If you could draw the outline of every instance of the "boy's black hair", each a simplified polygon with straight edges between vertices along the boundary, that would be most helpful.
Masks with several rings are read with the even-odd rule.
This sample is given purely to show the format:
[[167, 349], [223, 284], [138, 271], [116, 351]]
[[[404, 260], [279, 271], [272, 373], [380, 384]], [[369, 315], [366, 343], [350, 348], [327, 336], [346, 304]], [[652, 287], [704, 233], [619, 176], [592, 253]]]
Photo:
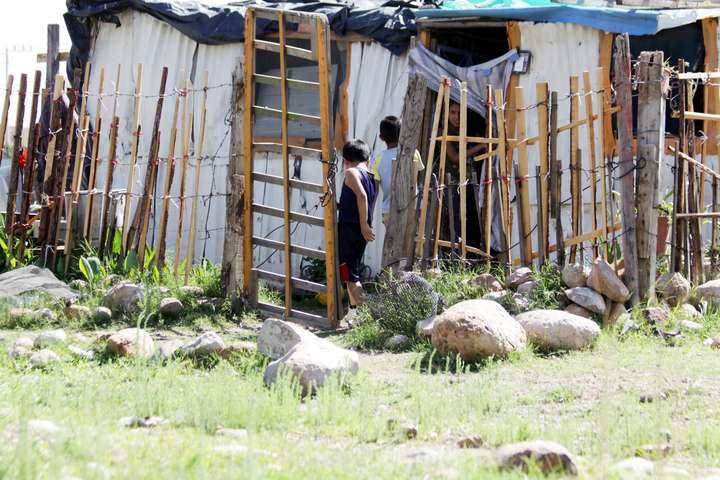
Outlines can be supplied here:
[[342, 154], [343, 158], [351, 162], [367, 162], [371, 156], [371, 151], [367, 144], [363, 140], [355, 139], [347, 142], [343, 147]]
[[383, 140], [387, 143], [397, 143], [399, 139], [399, 135], [401, 127], [401, 120], [394, 116], [387, 116], [381, 121], [379, 129]]

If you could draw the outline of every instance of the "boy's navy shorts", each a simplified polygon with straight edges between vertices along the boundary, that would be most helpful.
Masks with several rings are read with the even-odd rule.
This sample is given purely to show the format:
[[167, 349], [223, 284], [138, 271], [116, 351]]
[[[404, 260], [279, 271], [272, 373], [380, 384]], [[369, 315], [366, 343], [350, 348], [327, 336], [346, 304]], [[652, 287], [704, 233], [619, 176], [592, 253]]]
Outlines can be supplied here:
[[367, 242], [363, 237], [359, 223], [338, 223], [338, 248], [340, 267], [340, 280], [350, 282], [356, 282], [360, 280], [360, 262], [366, 248]]

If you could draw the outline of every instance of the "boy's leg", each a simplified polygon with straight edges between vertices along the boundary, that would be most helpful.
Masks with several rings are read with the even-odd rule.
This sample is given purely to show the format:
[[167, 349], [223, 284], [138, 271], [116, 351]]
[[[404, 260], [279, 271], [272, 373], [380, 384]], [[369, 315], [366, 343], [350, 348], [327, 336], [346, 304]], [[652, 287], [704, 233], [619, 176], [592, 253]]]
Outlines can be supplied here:
[[362, 304], [362, 300], [363, 288], [359, 281], [354, 282], [353, 281], [346, 282], [348, 290], [349, 300], [350, 298], [350, 304], [358, 307]]

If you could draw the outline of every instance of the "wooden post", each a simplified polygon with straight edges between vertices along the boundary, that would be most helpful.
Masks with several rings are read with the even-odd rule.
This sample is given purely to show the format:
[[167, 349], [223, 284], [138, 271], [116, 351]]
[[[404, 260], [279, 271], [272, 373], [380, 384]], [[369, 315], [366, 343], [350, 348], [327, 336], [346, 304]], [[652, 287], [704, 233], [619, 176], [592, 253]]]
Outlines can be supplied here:
[[[717, 246], [718, 226], [718, 219], [713, 217], [712, 222], [711, 234], [712, 238], [711, 243], [711, 266], [712, 278], [714, 278], [718, 270], [718, 250]], [[713, 176], [712, 191], [712, 209], [713, 213], [718, 213], [718, 178]]]
[[[176, 163], [175, 152], [177, 137], [177, 121], [181, 95], [177, 95], [176, 97], [167, 160], [167, 170], [162, 199], [160, 220], [159, 225], [159, 231], [156, 256], [156, 267], [162, 272], [165, 262], [167, 227], [171, 189]], [[179, 76], [179, 82], [177, 90], [182, 91], [184, 71], [181, 70]], [[233, 163], [231, 159], [230, 164]]]
[[[704, 283], [704, 265], [702, 245], [701, 218], [690, 218], [686, 220], [688, 227], [688, 251], [690, 263], [690, 280], [693, 284], [698, 285]], [[688, 196], [687, 211], [690, 213], [699, 213], [702, 208], [702, 204], [699, 198], [699, 192], [697, 168], [694, 164], [688, 162], [687, 168], [689, 180], [688, 183]], [[686, 152], [690, 157], [695, 158], [695, 121], [685, 119], [684, 123], [686, 130], [685, 138], [687, 143], [686, 148]], [[687, 99], [685, 112], [694, 112], [693, 101], [693, 88], [686, 88]]]
[[[619, 165], [618, 169], [621, 186], [623, 237], [623, 254], [625, 262], [625, 284], [630, 292], [638, 292], [638, 268], [634, 194], [634, 148], [633, 141], [631, 64], [629, 44], [629, 37], [626, 33], [616, 37], [615, 72], [617, 80], [617, 104], [622, 107], [617, 116], [619, 151]], [[629, 301], [634, 307], [638, 302], [638, 295], [631, 295]]]
[[[706, 175], [704, 170], [701, 170], [700, 177], [700, 188], [699, 203], [701, 209], [705, 202], [705, 183]], [[710, 112], [710, 86], [703, 86], [703, 106], [706, 112]], [[703, 141], [701, 145], [701, 164], [706, 165], [708, 151], [707, 151], [708, 141]], [[709, 124], [707, 120], [702, 120], [702, 131], [704, 135], [710, 135], [709, 128], [708, 130]], [[703, 72], [706, 72], [709, 76], [709, 63], [704, 64]], [[714, 45], [718, 45], [716, 41]], [[717, 34], [715, 36], [717, 39]]]
[[9, 74], [7, 82], [5, 96], [2, 113], [2, 117], [0, 117], [0, 165], [2, 160], [2, 154], [4, 150], [5, 141], [7, 126], [7, 120], [9, 111], [10, 103], [10, 99], [12, 92], [13, 76]]
[[[524, 195], [523, 188], [518, 163], [513, 166], [513, 176], [515, 181], [516, 195], [519, 204], [518, 211], [518, 243], [520, 251], [520, 262], [522, 266], [528, 267], [532, 267], [532, 248], [528, 249], [526, 242], [527, 239], [531, 239], [529, 232], [525, 227], [525, 220], [529, 215], [522, 206]], [[517, 124], [518, 132], [520, 129], [520, 123]], [[520, 121], [519, 114], [516, 120]], [[527, 261], [528, 255], [530, 258], [530, 262]], [[515, 87], [519, 88], [523, 87]]]
[[[572, 232], [574, 237], [579, 235], [579, 225], [581, 216], [582, 204], [582, 193], [580, 190], [580, 176], [582, 172], [579, 169], [577, 154], [579, 146], [579, 127], [575, 126], [571, 127], [570, 142], [570, 171], [571, 175], [570, 188], [572, 207], [572, 223], [571, 221]], [[572, 125], [579, 120], [579, 78], [576, 76], [570, 76], [570, 121]], [[570, 263], [574, 263], [576, 259], [577, 246], [570, 249]]]
[[[608, 187], [610, 199], [609, 204], [611, 221], [611, 225], [615, 225], [617, 216], [615, 210], [616, 201], [614, 195], [614, 181], [611, 167], [610, 173], [607, 177]], [[617, 257], [616, 238], [615, 228], [611, 228], [612, 242], [607, 238], [607, 249], [613, 252], [613, 263], [614, 269], [617, 273], [617, 265], [618, 261]], [[611, 158], [609, 156], [606, 160], [606, 166], [611, 163]]]
[[[112, 222], [116, 221], [114, 215], [117, 202], [112, 199], [110, 195], [112, 189], [116, 157], [118, 130], [119, 119], [116, 115], [111, 121], [110, 130], [110, 137], [106, 181], [103, 195], [102, 218], [100, 231], [99, 252], [100, 258], [102, 258], [106, 241], [109, 234], [108, 229], [111, 223], [109, 216], [111, 203], [113, 203], [113, 213]], [[112, 248], [109, 253], [112, 254]], [[114, 235], [110, 239], [114, 239]]]
[[[76, 153], [73, 172], [72, 190], [73, 194], [72, 201], [77, 201], [78, 197], [77, 191], [79, 190], [83, 173], [84, 158], [85, 152], [80, 153], [81, 149], [76, 147]], [[87, 62], [85, 66], [85, 73], [83, 83], [81, 87], [82, 99], [79, 116], [78, 125], [79, 128], [85, 128], [86, 108], [87, 104], [89, 81], [91, 70], [91, 63]], [[79, 132], [78, 137], [78, 147], [82, 137], [82, 141], [87, 143], [87, 137], [89, 134], [89, 129], [85, 133]]]
[[607, 166], [605, 159], [604, 124], [605, 126], [605, 97], [603, 88], [604, 70], [600, 66], [596, 71], [596, 86], [598, 90], [597, 96], [598, 112], [598, 158], [602, 164], [600, 169], [601, 197], [601, 214], [603, 235], [603, 239], [606, 243], [603, 252], [604, 259], [608, 261], [608, 251], [609, 241], [608, 236], [607, 197], [608, 193], [606, 180]]
[[25, 245], [28, 229], [30, 205], [32, 200], [33, 193], [33, 183], [35, 171], [35, 165], [37, 161], [37, 146], [39, 139], [39, 124], [36, 124], [41, 84], [41, 71], [36, 71], [34, 80], [33, 95], [30, 113], [30, 119], [26, 165], [24, 172], [23, 194], [21, 198], [20, 235], [18, 258], [23, 260], [25, 251]]
[[59, 65], [60, 61], [59, 57], [60, 53], [59, 37], [60, 29], [58, 24], [47, 24], [47, 48], [46, 71], [46, 88], [50, 90], [54, 89], [54, 84], [59, 71]]
[[[63, 276], [66, 277], [68, 273], [74, 239], [75, 224], [79, 208], [76, 195], [79, 188], [80, 178], [74, 174], [72, 190], [66, 201], [66, 222], [65, 249], [64, 254], [65, 258]], [[83, 125], [80, 130], [76, 149], [80, 152], [78, 160], [75, 164], [75, 171], [81, 170], [82, 160], [85, 156], [87, 143], [87, 139], [89, 135], [89, 117], [85, 116]]]
[[[244, 211], [249, 213], [254, 199], [253, 190], [253, 145], [253, 107], [255, 100], [253, 85], [253, 79], [255, 63], [254, 57], [255, 25], [254, 11], [248, 8], [245, 15], [245, 49], [244, 66], [245, 76], [244, 117], [244, 162], [245, 180]], [[253, 246], [252, 242], [253, 230], [253, 216], [247, 213], [244, 217], [243, 240], [243, 296], [252, 300], [257, 299], [257, 292], [251, 291], [255, 289], [257, 284], [251, 277], [253, 270]]]
[[[590, 177], [590, 196], [591, 228], [593, 232], [598, 229], [597, 216], [597, 167], [596, 156], [595, 133], [593, 105], [593, 93], [591, 84], [589, 71], [583, 71], [584, 89], [584, 100], [586, 108], [587, 129], [588, 141], [588, 153]], [[599, 256], [597, 241], [593, 239], [593, 255], [595, 259]], [[603, 114], [601, 106], [598, 107], [598, 119], [600, 125], [603, 121]]]
[[47, 255], [47, 238], [50, 236], [48, 226], [51, 214], [50, 207], [54, 208], [55, 204], [52, 198], [53, 193], [52, 191], [53, 169], [58, 148], [57, 139], [60, 129], [62, 113], [62, 109], [59, 104], [64, 86], [64, 81], [63, 77], [58, 75], [54, 83], [53, 102], [51, 107], [50, 136], [46, 153], [46, 158], [44, 175], [42, 189], [42, 202], [39, 232], [39, 239], [43, 249], [41, 258], [45, 259]]
[[[438, 180], [442, 183], [445, 178], [446, 152], [448, 131], [450, 92], [450, 84], [445, 87], [443, 94], [443, 130], [441, 142], [441, 147], [439, 163], [439, 171]], [[433, 249], [433, 257], [435, 260], [438, 256], [438, 250], [440, 237], [442, 213], [443, 198], [445, 194], [452, 194], [449, 190], [450, 186], [446, 184], [439, 192], [438, 203], [438, 213], [435, 228], [435, 235]], [[455, 231], [451, 231], [450, 236], [455, 235]]]
[[400, 260], [410, 210], [414, 211], [415, 181], [413, 174], [414, 157], [419, 139], [423, 116], [423, 110], [427, 89], [427, 80], [424, 74], [420, 73], [409, 79], [404, 103], [402, 124], [398, 142], [397, 161], [393, 163], [390, 210], [383, 248], [382, 268], [384, 269]]
[[560, 206], [561, 196], [559, 177], [560, 173], [558, 166], [558, 146], [557, 142], [558, 134], [558, 91], [553, 91], [551, 95], [551, 110], [549, 159], [550, 177], [550, 208], [549, 215], [556, 220], [556, 227], [555, 231], [557, 250], [557, 261], [558, 265], [564, 265], [564, 248], [560, 248], [560, 242], [564, 239], [561, 224], [561, 210]]
[[90, 163], [90, 171], [88, 179], [88, 183], [85, 213], [85, 222], [83, 230], [83, 236], [89, 244], [92, 240], [92, 220], [94, 209], [94, 205], [96, 194], [94, 193], [97, 183], [97, 167], [100, 136], [102, 125], [101, 111], [102, 105], [102, 98], [104, 83], [105, 68], [101, 68], [98, 90], [98, 99], [96, 108], [95, 123], [95, 131], [93, 135], [94, 140]]
[[10, 269], [14, 246], [15, 216], [17, 191], [19, 172], [19, 158], [22, 151], [22, 139], [23, 123], [25, 111], [25, 99], [27, 88], [27, 74], [21, 74], [20, 83], [18, 94], [18, 102], [16, 114], [15, 133], [13, 139], [13, 151], [8, 189], [7, 206], [5, 221], [5, 227], [7, 234], [7, 242], [8, 254], [6, 257], [5, 268]]
[[682, 208], [683, 200], [683, 188], [684, 180], [682, 172], [682, 166], [684, 162], [680, 160], [679, 153], [680, 155], [679, 140], [675, 140], [674, 163], [674, 179], [673, 202], [672, 227], [671, 240], [671, 259], [670, 272], [680, 272], [682, 267], [682, 228], [680, 224], [683, 220], [676, 215], [683, 212]]
[[[510, 245], [511, 231], [511, 224], [509, 221], [509, 186], [507, 181], [508, 173], [506, 170], [507, 148], [506, 132], [503, 95], [502, 90], [498, 89], [495, 92], [495, 104], [501, 107], [496, 110], [497, 121], [498, 139], [500, 170], [500, 174], [503, 180], [498, 186], [501, 190], [501, 200], [500, 204], [503, 210], [502, 215], [503, 219], [501, 236], [505, 236], [504, 241], [507, 246], [501, 250], [506, 251]], [[511, 251], [505, 252], [508, 264], [511, 259]]]
[[[583, 153], [582, 149], [578, 149], [576, 155], [577, 176], [576, 174], [577, 188], [579, 193], [578, 197], [578, 229], [576, 237], [581, 236], [584, 232], [584, 201], [583, 196], [584, 192], [583, 183]], [[576, 246], [576, 252], [579, 252], [580, 259], [575, 259], [580, 265], [584, 265], [584, 242], [579, 242]]]
[[538, 230], [537, 234], [538, 242], [538, 263], [541, 267], [546, 263], [547, 259], [546, 250], [547, 252], [546, 237], [545, 233], [547, 228], [543, 202], [543, 190], [542, 186], [544, 182], [542, 172], [542, 166], [536, 166], [535, 176], [536, 174], [536, 190], [538, 210]]
[[[454, 208], [454, 202], [451, 190], [452, 186], [451, 185], [452, 180], [451, 176], [448, 172], [446, 175], [446, 184], [445, 191], [449, 193], [447, 194], [448, 200], [448, 215], [449, 219], [450, 239], [450, 262], [454, 261], [455, 255], [455, 233], [454, 227], [455, 219], [453, 214]], [[437, 243], [437, 237], [436, 239], [436, 245]]]
[[541, 194], [538, 201], [538, 206], [541, 211], [538, 215], [545, 223], [539, 226], [545, 236], [542, 239], [543, 251], [538, 250], [542, 265], [549, 255], [549, 232], [548, 223], [550, 206], [549, 197], [549, 127], [549, 91], [548, 83], [536, 83], [538, 110], [537, 108], [538, 119], [540, 168], [537, 174], [540, 178], [539, 185]]
[[[192, 125], [193, 112], [188, 112], [186, 118], [187, 104], [187, 95], [183, 100], [182, 138], [181, 143], [182, 147], [182, 151], [179, 193], [179, 211], [178, 228], [176, 236], [176, 243], [174, 261], [174, 269], [175, 277], [179, 279], [179, 270], [181, 261], [182, 243], [183, 230], [186, 201], [185, 194], [186, 196], [187, 170], [188, 166], [190, 137]], [[189, 88], [189, 80], [185, 80], [185, 93]]]
[[[460, 251], [460, 258], [466, 259], [467, 232], [466, 223], [467, 212], [466, 197], [467, 163], [467, 82], [461, 82], [460, 134], [459, 147], [459, 177], [458, 181], [460, 185], [458, 188], [460, 197], [460, 216], [461, 230], [460, 237], [461, 243], [459, 247]], [[453, 216], [451, 208], [451, 219]], [[451, 241], [453, 239], [451, 234]]]
[[655, 302], [655, 290], [658, 213], [659, 202], [658, 193], [658, 185], [661, 178], [660, 164], [665, 135], [665, 97], [662, 90], [663, 52], [641, 52], [638, 75], [639, 89], [637, 131], [637, 162], [643, 166], [638, 171], [636, 193], [638, 261], [639, 265], [638, 290], [641, 300]]
[[[491, 251], [492, 235], [492, 218], [493, 214], [492, 205], [492, 156], [486, 159], [485, 182], [485, 224], [485, 249], [489, 255]], [[487, 138], [492, 138], [493, 127], [492, 126], [493, 111], [492, 96], [492, 85], [487, 85], [486, 90], [486, 102], [489, 103], [486, 113], [486, 120]], [[492, 144], [488, 143], [487, 148], [488, 152], [492, 151]]]
[[518, 160], [515, 178], [518, 194], [518, 210], [520, 213], [520, 222], [522, 225], [522, 233], [518, 239], [523, 246], [522, 250], [523, 266], [532, 267], [532, 245], [530, 209], [529, 180], [529, 175], [526, 128], [524, 93], [523, 87], [515, 87], [516, 124], [518, 145]]
[[[564, 266], [566, 259], [565, 244], [564, 231], [562, 225], [562, 211], [560, 202], [558, 201], [557, 215], [556, 220], [556, 246], [557, 262], [558, 266]], [[562, 192], [562, 164], [561, 160], [557, 160], [555, 168], [556, 183], [558, 192]]]
[[[406, 265], [409, 265], [411, 270], [414, 263], [414, 253], [413, 242], [415, 235], [416, 226], [418, 222], [418, 218], [419, 210], [417, 210], [418, 200], [416, 195], [412, 195], [407, 208], [405, 229], [401, 254], [407, 257]], [[411, 191], [413, 193], [417, 192], [417, 188], [418, 170], [419, 166], [418, 162], [414, 161], [412, 162]]]
[[143, 63], [138, 63], [138, 72], [136, 81], [133, 128], [133, 134], [130, 163], [128, 174], [128, 180], [125, 198], [125, 204], [122, 233], [123, 237], [122, 246], [122, 256], [124, 257], [130, 249], [129, 231], [130, 229], [130, 217], [132, 202], [132, 195], [134, 184], [134, 174], [137, 158], [138, 146], [141, 133], [139, 121], [142, 87], [142, 83]]
[[[503, 180], [500, 178], [499, 167], [493, 167], [492, 172], [492, 176], [493, 182], [497, 182], [498, 184], [495, 189], [497, 196], [497, 202], [501, 225], [506, 226], [504, 215], [505, 209], [503, 202], [503, 191], [502, 184]], [[510, 265], [510, 259], [508, 239], [507, 234], [500, 234], [500, 245], [501, 249], [500, 260], [503, 264], [503, 268], [507, 271], [507, 269]]]
[[[430, 253], [431, 244], [433, 244], [433, 232], [435, 224], [436, 224], [435, 219], [437, 215], [437, 207], [439, 190], [429, 191], [430, 206], [429, 215], [424, 234], [425, 242], [421, 245], [423, 249], [420, 256], [421, 258], [421, 270], [422, 272], [426, 271]], [[432, 172], [427, 172], [428, 175], [432, 175]]]

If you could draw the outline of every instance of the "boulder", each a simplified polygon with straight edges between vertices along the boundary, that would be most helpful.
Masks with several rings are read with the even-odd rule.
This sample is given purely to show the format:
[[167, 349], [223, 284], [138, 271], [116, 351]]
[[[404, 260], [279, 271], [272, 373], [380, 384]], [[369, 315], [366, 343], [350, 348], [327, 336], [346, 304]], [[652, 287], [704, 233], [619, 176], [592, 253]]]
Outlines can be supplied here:
[[35, 367], [40, 367], [48, 365], [55, 362], [59, 362], [60, 358], [57, 354], [50, 350], [46, 349], [42, 349], [31, 356], [29, 360], [31, 364]]
[[25, 308], [11, 308], [8, 313], [8, 315], [12, 320], [17, 321], [21, 320], [24, 318], [32, 316], [33, 312], [32, 310]]
[[579, 305], [575, 304], [571, 304], [563, 310], [568, 313], [586, 318], [591, 318], [591, 312], [585, 308]]
[[615, 464], [610, 467], [610, 471], [628, 471], [638, 475], [645, 475], [654, 472], [655, 468], [654, 463], [642, 457], [630, 457]]
[[203, 288], [202, 287], [194, 286], [184, 286], [179, 288], [179, 292], [183, 295], [194, 296], [201, 296], [205, 293]]
[[213, 332], [206, 332], [199, 337], [185, 344], [180, 351], [180, 354], [186, 356], [200, 356], [218, 354], [226, 348], [224, 343], [217, 333]]
[[701, 285], [695, 288], [694, 299], [699, 302], [704, 300], [709, 304], [720, 305], [720, 279], [712, 280]]
[[524, 295], [528, 295], [529, 294], [535, 289], [538, 284], [539, 283], [535, 280], [530, 280], [530, 281], [520, 284], [517, 288], [517, 293]]
[[70, 305], [63, 309], [63, 313], [68, 319], [73, 320], [77, 320], [81, 321], [89, 319], [92, 317], [92, 313], [90, 309], [86, 306], [74, 305]]
[[257, 347], [255, 342], [245, 341], [235, 342], [229, 345], [223, 350], [219, 354], [221, 358], [226, 359], [233, 355], [248, 355], [253, 354], [257, 352]]
[[111, 287], [116, 285], [120, 283], [122, 279], [119, 275], [115, 274], [110, 274], [112, 275], [108, 275], [105, 279], [105, 284], [106, 284]]
[[572, 475], [578, 475], [578, 465], [572, 454], [563, 446], [553, 441], [541, 440], [537, 440], [511, 444], [507, 444], [500, 447], [494, 452], [494, 457], [501, 470], [512, 469], [518, 467], [526, 473], [529, 473], [528, 462], [535, 462], [544, 474], [550, 474], [559, 471]]
[[624, 303], [629, 296], [629, 292], [627, 288], [620, 279], [613, 269], [602, 257], [598, 257], [594, 262], [593, 266], [587, 280], [587, 286], [619, 303]]
[[46, 331], [41, 333], [35, 338], [34, 343], [34, 348], [41, 348], [47, 345], [53, 345], [61, 343], [65, 343], [67, 339], [66, 333], [62, 330], [55, 330], [51, 331]]
[[674, 272], [676, 273], [666, 273], [660, 276], [656, 281], [656, 292], [666, 303], [672, 307], [675, 307], [685, 302], [690, 297], [691, 286], [690, 282], [683, 277], [680, 273]]
[[613, 303], [611, 308], [606, 322], [603, 326], [607, 328], [611, 328], [618, 324], [626, 315], [629, 317], [629, 313], [625, 307], [623, 303]]
[[8, 355], [12, 358], [25, 358], [30, 357], [34, 354], [32, 351], [22, 346], [14, 346], [8, 351]]
[[69, 351], [77, 355], [86, 359], [91, 360], [95, 358], [95, 354], [93, 350], [85, 350], [80, 348], [73, 345], [69, 345], [67, 348]]
[[57, 432], [61, 429], [52, 421], [39, 419], [34, 419], [27, 422], [27, 426], [29, 431], [35, 434], [52, 434]]
[[430, 337], [432, 333], [437, 316], [433, 316], [423, 320], [421, 320], [416, 323], [416, 334], [425, 336]]
[[669, 320], [670, 316], [668, 311], [660, 307], [648, 307], [642, 310], [642, 317], [646, 320], [648, 324], [653, 325], [662, 326]]
[[437, 317], [432, 335], [432, 344], [441, 355], [452, 354], [459, 354], [464, 362], [472, 362], [478, 359], [493, 356], [503, 357], [512, 351], [523, 351], [526, 347], [527, 341], [525, 332], [521, 325], [510, 316], [500, 304], [489, 300], [467, 300], [454, 305]]
[[521, 293], [514, 293], [510, 299], [509, 304], [509, 309], [510, 313], [515, 314], [521, 313], [530, 310], [530, 300]]
[[32, 313], [32, 318], [36, 321], [40, 321], [53, 322], [57, 320], [57, 314], [49, 308], [41, 308]]
[[129, 281], [122, 281], [108, 290], [104, 297], [105, 306], [111, 309], [119, 309], [127, 311], [135, 310], [138, 306], [140, 301], [144, 298], [144, 295], [141, 287]]
[[126, 328], [114, 334], [107, 339], [107, 347], [110, 352], [118, 355], [132, 357], [137, 356], [143, 358], [151, 357], [154, 352], [154, 343], [151, 337], [145, 330], [137, 328]]
[[569, 300], [583, 307], [592, 312], [602, 315], [604, 312], [606, 306], [605, 301], [602, 295], [593, 289], [586, 287], [576, 287], [565, 291], [566, 294]]
[[694, 306], [688, 303], [682, 303], [678, 308], [677, 312], [679, 315], [689, 319], [701, 319], [702, 315]]
[[525, 267], [520, 267], [513, 272], [508, 278], [506, 282], [506, 288], [515, 288], [521, 284], [527, 282], [531, 280], [532, 272], [531, 268]]
[[508, 291], [506, 290], [502, 290], [498, 291], [492, 292], [485, 294], [482, 298], [483, 300], [487, 300], [494, 301], [500, 303], [504, 301], [508, 296]]
[[160, 313], [164, 316], [173, 317], [177, 317], [182, 313], [184, 308], [182, 303], [176, 298], [169, 297], [167, 298], [163, 298], [160, 303]]
[[88, 285], [86, 281], [78, 279], [74, 280], [68, 284], [70, 288], [77, 290], [82, 290], [86, 289]]
[[348, 374], [357, 375], [359, 368], [359, 355], [355, 352], [343, 349], [326, 340], [317, 337], [313, 334], [313, 338], [305, 338], [293, 346], [285, 355], [269, 364], [264, 374], [264, 380], [267, 385], [271, 385], [277, 382], [281, 376], [285, 377], [289, 375], [297, 379], [304, 395], [315, 392], [317, 388], [321, 388], [328, 380], [334, 378], [342, 384]]
[[176, 340], [171, 340], [164, 343], [157, 349], [151, 358], [151, 361], [163, 363], [168, 360], [179, 350], [186, 344], [183, 340], [175, 339]]
[[704, 326], [702, 324], [688, 320], [681, 320], [678, 322], [678, 326], [682, 329], [687, 331], [691, 331], [698, 332], [702, 330], [703, 330]]
[[10, 347], [22, 347], [28, 349], [33, 349], [34, 347], [34, 342], [30, 338], [24, 337], [20, 337], [10, 342]]
[[96, 307], [92, 314], [92, 318], [95, 323], [104, 323], [109, 322], [112, 317], [112, 312], [109, 308], [100, 306]]
[[589, 269], [577, 263], [570, 263], [563, 268], [562, 273], [562, 282], [569, 288], [586, 287], [589, 273]]
[[554, 310], [536, 310], [515, 316], [516, 321], [522, 326], [527, 334], [528, 342], [542, 348], [553, 350], [578, 350], [590, 347], [600, 332], [599, 326], [590, 319], [565, 312]]
[[429, 268], [422, 274], [423, 278], [429, 281], [431, 280], [440, 278], [442, 275], [442, 270], [438, 268]]
[[412, 339], [405, 335], [400, 334], [390, 337], [385, 343], [385, 348], [405, 348], [413, 343]]
[[486, 292], [494, 292], [503, 290], [502, 284], [496, 277], [488, 273], [484, 273], [470, 279], [462, 282], [472, 288], [482, 290]]
[[78, 292], [72, 289], [63, 282], [57, 279], [50, 270], [34, 266], [27, 266], [0, 274], [0, 298], [6, 298], [15, 304], [20, 302], [19, 297], [28, 292], [37, 291], [42, 291], [56, 298], [73, 301], [77, 300], [79, 296]]
[[278, 359], [288, 353], [294, 345], [305, 339], [312, 339], [317, 336], [299, 326], [277, 319], [270, 318], [264, 322], [258, 335], [257, 342], [258, 351], [262, 354], [270, 357], [274, 359]]

